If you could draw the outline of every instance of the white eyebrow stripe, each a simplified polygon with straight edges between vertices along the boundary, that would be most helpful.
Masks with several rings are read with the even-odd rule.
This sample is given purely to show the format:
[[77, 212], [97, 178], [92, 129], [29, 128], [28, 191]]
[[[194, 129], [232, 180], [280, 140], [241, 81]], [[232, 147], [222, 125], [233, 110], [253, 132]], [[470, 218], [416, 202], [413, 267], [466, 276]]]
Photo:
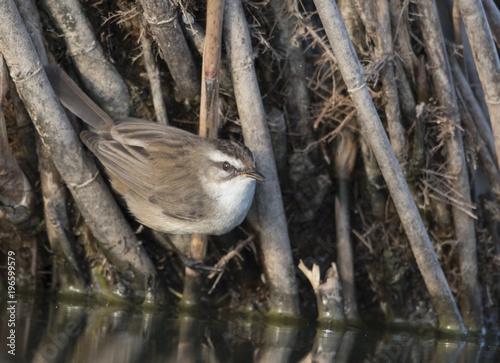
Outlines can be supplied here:
[[227, 162], [229, 163], [238, 169], [242, 169], [244, 166], [242, 162], [240, 160], [225, 154], [217, 150], [211, 150], [208, 155], [211, 161], [223, 163], [223, 162]]

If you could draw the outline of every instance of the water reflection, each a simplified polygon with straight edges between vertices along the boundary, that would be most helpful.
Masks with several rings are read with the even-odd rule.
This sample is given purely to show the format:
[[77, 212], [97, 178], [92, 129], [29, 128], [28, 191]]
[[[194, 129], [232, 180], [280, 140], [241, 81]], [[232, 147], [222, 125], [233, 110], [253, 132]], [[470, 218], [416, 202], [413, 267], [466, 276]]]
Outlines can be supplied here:
[[16, 336], [15, 357], [3, 349], [10, 330], [7, 326], [7, 311], [4, 303], [0, 303], [0, 335], [4, 340], [0, 354], [0, 362], [121, 362], [212, 362], [370, 362], [500, 362], [499, 336], [490, 335], [485, 338], [468, 338], [462, 341], [404, 332], [381, 332], [351, 328], [341, 330], [320, 328], [309, 322], [285, 325], [266, 323], [264, 317], [223, 317], [214, 312], [204, 312], [196, 315], [178, 312], [146, 311], [139, 309], [47, 303], [41, 305], [26, 301], [18, 303], [16, 319]]

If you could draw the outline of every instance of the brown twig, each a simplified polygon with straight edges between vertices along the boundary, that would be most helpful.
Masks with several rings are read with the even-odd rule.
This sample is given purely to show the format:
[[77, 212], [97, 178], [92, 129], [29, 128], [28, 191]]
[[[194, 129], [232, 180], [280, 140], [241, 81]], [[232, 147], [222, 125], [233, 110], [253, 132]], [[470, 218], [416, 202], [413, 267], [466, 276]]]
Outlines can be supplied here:
[[[219, 76], [220, 64], [222, 23], [224, 6], [224, 0], [209, 0], [207, 3], [207, 23], [206, 36], [204, 45], [200, 111], [199, 130], [199, 135], [203, 137], [213, 138], [217, 138], [219, 126], [218, 115], [219, 109], [218, 105], [219, 101]], [[197, 303], [199, 299], [199, 288], [201, 276], [199, 273], [187, 267], [183, 297], [180, 304], [188, 304], [192, 305]], [[208, 241], [207, 236], [201, 235], [192, 235], [190, 254], [193, 259], [199, 260], [203, 260], [206, 255]]]
[[[212, 279], [217, 273], [218, 275], [216, 280], [213, 284], [211, 288], [208, 293], [209, 295], [214, 290], [224, 272], [226, 266], [230, 260], [237, 256], [241, 258], [240, 253], [242, 249], [254, 240], [255, 235], [250, 235], [244, 240], [239, 241], [235, 247], [234, 247], [225, 255], [214, 265], [214, 271], [208, 275], [208, 279]], [[216, 272], [215, 270], [220, 270], [220, 272]]]
[[200, 119], [199, 132], [200, 136], [211, 138], [217, 138], [218, 128], [218, 113], [219, 109], [218, 105], [219, 95], [219, 81], [221, 50], [222, 45], [221, 41], [224, 4], [224, 0], [207, 0], [207, 21], [206, 36], [204, 45], [201, 99], [200, 110]]
[[425, 180], [422, 180], [422, 183], [430, 189], [442, 196], [445, 199], [439, 199], [445, 201], [449, 203], [453, 206], [458, 208], [472, 218], [476, 220], [478, 219], [477, 215], [476, 215], [469, 210], [470, 209], [475, 209], [476, 207], [459, 200], [449, 195], [449, 193], [444, 192], [434, 186], [430, 183]]
[[371, 255], [372, 254], [373, 256], [374, 252], [371, 242], [367, 241], [361, 233], [354, 229], [352, 229], [353, 234], [367, 247]]

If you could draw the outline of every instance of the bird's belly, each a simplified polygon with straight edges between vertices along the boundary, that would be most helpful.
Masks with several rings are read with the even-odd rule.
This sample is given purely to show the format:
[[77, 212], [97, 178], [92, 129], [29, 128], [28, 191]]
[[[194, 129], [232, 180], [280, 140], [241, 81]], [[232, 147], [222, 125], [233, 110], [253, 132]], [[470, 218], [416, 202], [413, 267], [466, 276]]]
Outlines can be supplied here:
[[144, 225], [157, 231], [176, 234], [203, 234], [218, 235], [226, 233], [233, 229], [243, 221], [252, 203], [255, 190], [255, 181], [242, 190], [217, 200], [213, 213], [195, 221], [188, 221], [175, 218], [164, 213], [162, 208], [155, 204], [151, 203], [146, 203], [148, 207], [144, 208], [144, 201], [140, 202], [136, 199], [140, 197], [129, 194], [124, 196], [128, 207], [131, 213]]
[[237, 226], [242, 223], [250, 208], [252, 203], [255, 191], [255, 181], [250, 181], [252, 182], [240, 191], [238, 191], [231, 196], [233, 198], [225, 198], [219, 201], [219, 220], [217, 221], [220, 227], [221, 232], [212, 234], [221, 234], [226, 233]]

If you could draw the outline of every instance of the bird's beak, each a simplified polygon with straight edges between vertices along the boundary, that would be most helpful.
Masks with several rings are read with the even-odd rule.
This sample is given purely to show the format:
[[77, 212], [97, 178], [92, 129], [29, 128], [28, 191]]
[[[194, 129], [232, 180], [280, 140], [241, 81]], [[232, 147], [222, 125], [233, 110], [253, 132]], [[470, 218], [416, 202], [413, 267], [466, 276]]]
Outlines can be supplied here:
[[261, 181], [265, 181], [265, 176], [256, 170], [254, 169], [252, 170], [246, 171], [239, 174], [240, 175], [244, 176], [257, 180]]

